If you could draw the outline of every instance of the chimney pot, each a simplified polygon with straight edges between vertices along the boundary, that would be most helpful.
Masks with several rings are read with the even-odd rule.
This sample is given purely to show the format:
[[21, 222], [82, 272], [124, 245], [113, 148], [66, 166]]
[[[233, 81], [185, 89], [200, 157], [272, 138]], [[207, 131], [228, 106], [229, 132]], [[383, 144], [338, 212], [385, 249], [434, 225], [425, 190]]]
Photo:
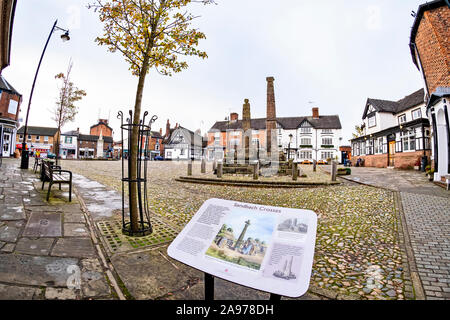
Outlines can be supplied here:
[[312, 113], [313, 119], [319, 119], [319, 109], [318, 107], [314, 107], [313, 109], [312, 107]]

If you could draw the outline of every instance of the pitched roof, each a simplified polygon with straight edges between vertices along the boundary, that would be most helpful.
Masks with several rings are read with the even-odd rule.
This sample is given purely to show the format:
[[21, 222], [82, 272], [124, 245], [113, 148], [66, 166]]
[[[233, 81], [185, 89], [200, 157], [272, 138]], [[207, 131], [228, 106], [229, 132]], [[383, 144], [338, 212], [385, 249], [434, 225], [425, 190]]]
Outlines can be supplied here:
[[103, 124], [104, 125], [112, 131], [114, 130], [105, 122], [101, 121], [98, 122], [98, 123], [91, 126], [90, 128], [94, 128], [95, 127]]
[[365, 119], [367, 115], [369, 105], [372, 105], [376, 111], [390, 113], [394, 114], [402, 112], [408, 109], [413, 107], [424, 103], [424, 98], [425, 92], [423, 88], [397, 101], [393, 101], [368, 98], [366, 104], [363, 115], [362, 119]]
[[163, 138], [160, 133], [159, 131], [151, 131], [151, 137], [156, 138]]
[[16, 95], [21, 96], [21, 94], [15, 90], [3, 76], [4, 75], [0, 75], [0, 91], [3, 90], [4, 90]]
[[61, 135], [68, 136], [78, 136], [80, 134], [79, 131], [75, 130], [71, 130], [73, 131], [69, 131], [61, 134]]
[[[95, 135], [90, 135], [80, 134], [78, 138], [80, 142], [81, 141], [91, 141], [96, 142], [99, 138], [99, 136]], [[113, 142], [113, 138], [108, 136], [103, 136], [103, 140], [108, 143], [112, 143]]]
[[[58, 129], [57, 128], [47, 127], [28, 126], [27, 129], [27, 134], [31, 135], [50, 136], [54, 136], [56, 133]], [[22, 126], [17, 132], [17, 133], [22, 134], [24, 133], [24, 126]]]
[[[340, 129], [342, 128], [339, 117], [338, 115], [325, 115], [323, 116], [319, 116], [319, 119], [315, 119], [311, 116], [305, 117], [280, 117], [276, 118], [277, 123], [284, 129], [297, 129], [304, 120], [307, 120], [314, 128], [319, 129]], [[242, 120], [238, 120], [233, 122], [223, 121], [218, 121], [212, 126], [210, 130], [217, 130], [222, 131], [242, 129]], [[251, 128], [255, 130], [262, 130], [266, 129], [266, 118], [259, 118], [257, 119], [251, 119]]]

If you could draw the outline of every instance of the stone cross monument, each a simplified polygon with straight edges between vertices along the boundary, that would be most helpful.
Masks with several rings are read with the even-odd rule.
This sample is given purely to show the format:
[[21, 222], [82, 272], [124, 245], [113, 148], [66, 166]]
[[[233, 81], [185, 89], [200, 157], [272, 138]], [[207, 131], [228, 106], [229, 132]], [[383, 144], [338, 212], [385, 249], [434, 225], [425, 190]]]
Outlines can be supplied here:
[[242, 114], [243, 120], [242, 119], [243, 136], [244, 142], [245, 158], [245, 162], [248, 162], [249, 158], [249, 151], [250, 143], [251, 131], [250, 133], [247, 131], [251, 130], [251, 121], [250, 106], [249, 101], [250, 100], [246, 99], [244, 101]]
[[274, 85], [273, 83], [275, 78], [271, 77], [266, 77], [267, 85], [267, 104], [266, 127], [266, 149], [269, 156], [272, 150], [271, 141], [272, 143], [272, 130], [276, 130], [276, 109], [275, 104]]

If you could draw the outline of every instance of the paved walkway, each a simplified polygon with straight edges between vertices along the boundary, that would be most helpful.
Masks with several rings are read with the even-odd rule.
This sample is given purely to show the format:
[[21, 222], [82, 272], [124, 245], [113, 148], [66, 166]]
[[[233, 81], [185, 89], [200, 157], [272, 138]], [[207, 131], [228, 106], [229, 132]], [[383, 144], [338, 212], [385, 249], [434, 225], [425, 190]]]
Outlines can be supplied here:
[[0, 299], [115, 299], [117, 295], [108, 282], [108, 269], [102, 264], [101, 253], [95, 239], [91, 235], [91, 229], [87, 223], [85, 214], [81, 209], [77, 197], [73, 195], [72, 202], [68, 202], [68, 186], [63, 186], [60, 192], [57, 186], [52, 189], [51, 201], [45, 201], [46, 188], [41, 192], [41, 182], [32, 171], [19, 169], [19, 161], [15, 159], [4, 159], [0, 171]]
[[450, 192], [430, 182], [422, 172], [390, 169], [358, 167], [352, 167], [352, 174], [343, 178], [360, 183], [389, 189], [399, 192], [402, 209], [406, 224], [403, 229], [409, 239], [413, 257], [410, 257], [411, 273], [417, 273], [422, 288], [416, 288], [416, 296], [429, 300], [442, 299], [450, 300]]

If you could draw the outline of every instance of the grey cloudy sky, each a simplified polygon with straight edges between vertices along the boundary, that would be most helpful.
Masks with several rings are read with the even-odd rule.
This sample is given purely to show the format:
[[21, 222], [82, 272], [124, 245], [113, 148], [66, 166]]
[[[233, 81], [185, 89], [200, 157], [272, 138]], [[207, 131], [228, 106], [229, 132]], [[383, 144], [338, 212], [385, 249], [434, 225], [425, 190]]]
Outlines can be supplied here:
[[[223, 120], [230, 112], [238, 112], [240, 117], [244, 98], [250, 99], [252, 117], [265, 117], [266, 103], [266, 76], [275, 77], [275, 95], [278, 116], [297, 116], [310, 115], [312, 106], [320, 107], [320, 114], [339, 114], [342, 123], [344, 143], [350, 138], [355, 125], [360, 124], [366, 98], [397, 100], [421, 88], [423, 84], [420, 73], [412, 63], [408, 46], [410, 30], [414, 20], [411, 14], [425, 0], [270, 0], [217, 0], [218, 5], [195, 6], [193, 12], [202, 15], [195, 23], [206, 35], [207, 39], [200, 42], [200, 47], [208, 53], [209, 59], [189, 59], [190, 68], [171, 77], [164, 77], [151, 70], [146, 82], [142, 108], [159, 117], [152, 130], [164, 129], [168, 118], [173, 126], [177, 122], [192, 130], [201, 128], [203, 133], [219, 120]], [[23, 96], [20, 117], [24, 119], [33, 78], [41, 52], [54, 21], [58, 18], [58, 26], [70, 29], [71, 40], [64, 44], [59, 38], [60, 33], [53, 35], [40, 70], [30, 112], [29, 125], [55, 126], [50, 117], [58, 92], [55, 74], [66, 71], [70, 57], [73, 61], [72, 79], [78, 87], [86, 91], [87, 95], [79, 104], [80, 110], [75, 122], [65, 125], [63, 132], [78, 128], [86, 134], [99, 117], [109, 118], [117, 139], [120, 134], [116, 111], [132, 109], [138, 79], [129, 73], [128, 66], [120, 53], [109, 53], [105, 47], [97, 46], [93, 39], [102, 33], [102, 26], [96, 13], [86, 8], [88, 1], [66, 0], [18, 0], [13, 31], [11, 65], [2, 72], [4, 76]]]

